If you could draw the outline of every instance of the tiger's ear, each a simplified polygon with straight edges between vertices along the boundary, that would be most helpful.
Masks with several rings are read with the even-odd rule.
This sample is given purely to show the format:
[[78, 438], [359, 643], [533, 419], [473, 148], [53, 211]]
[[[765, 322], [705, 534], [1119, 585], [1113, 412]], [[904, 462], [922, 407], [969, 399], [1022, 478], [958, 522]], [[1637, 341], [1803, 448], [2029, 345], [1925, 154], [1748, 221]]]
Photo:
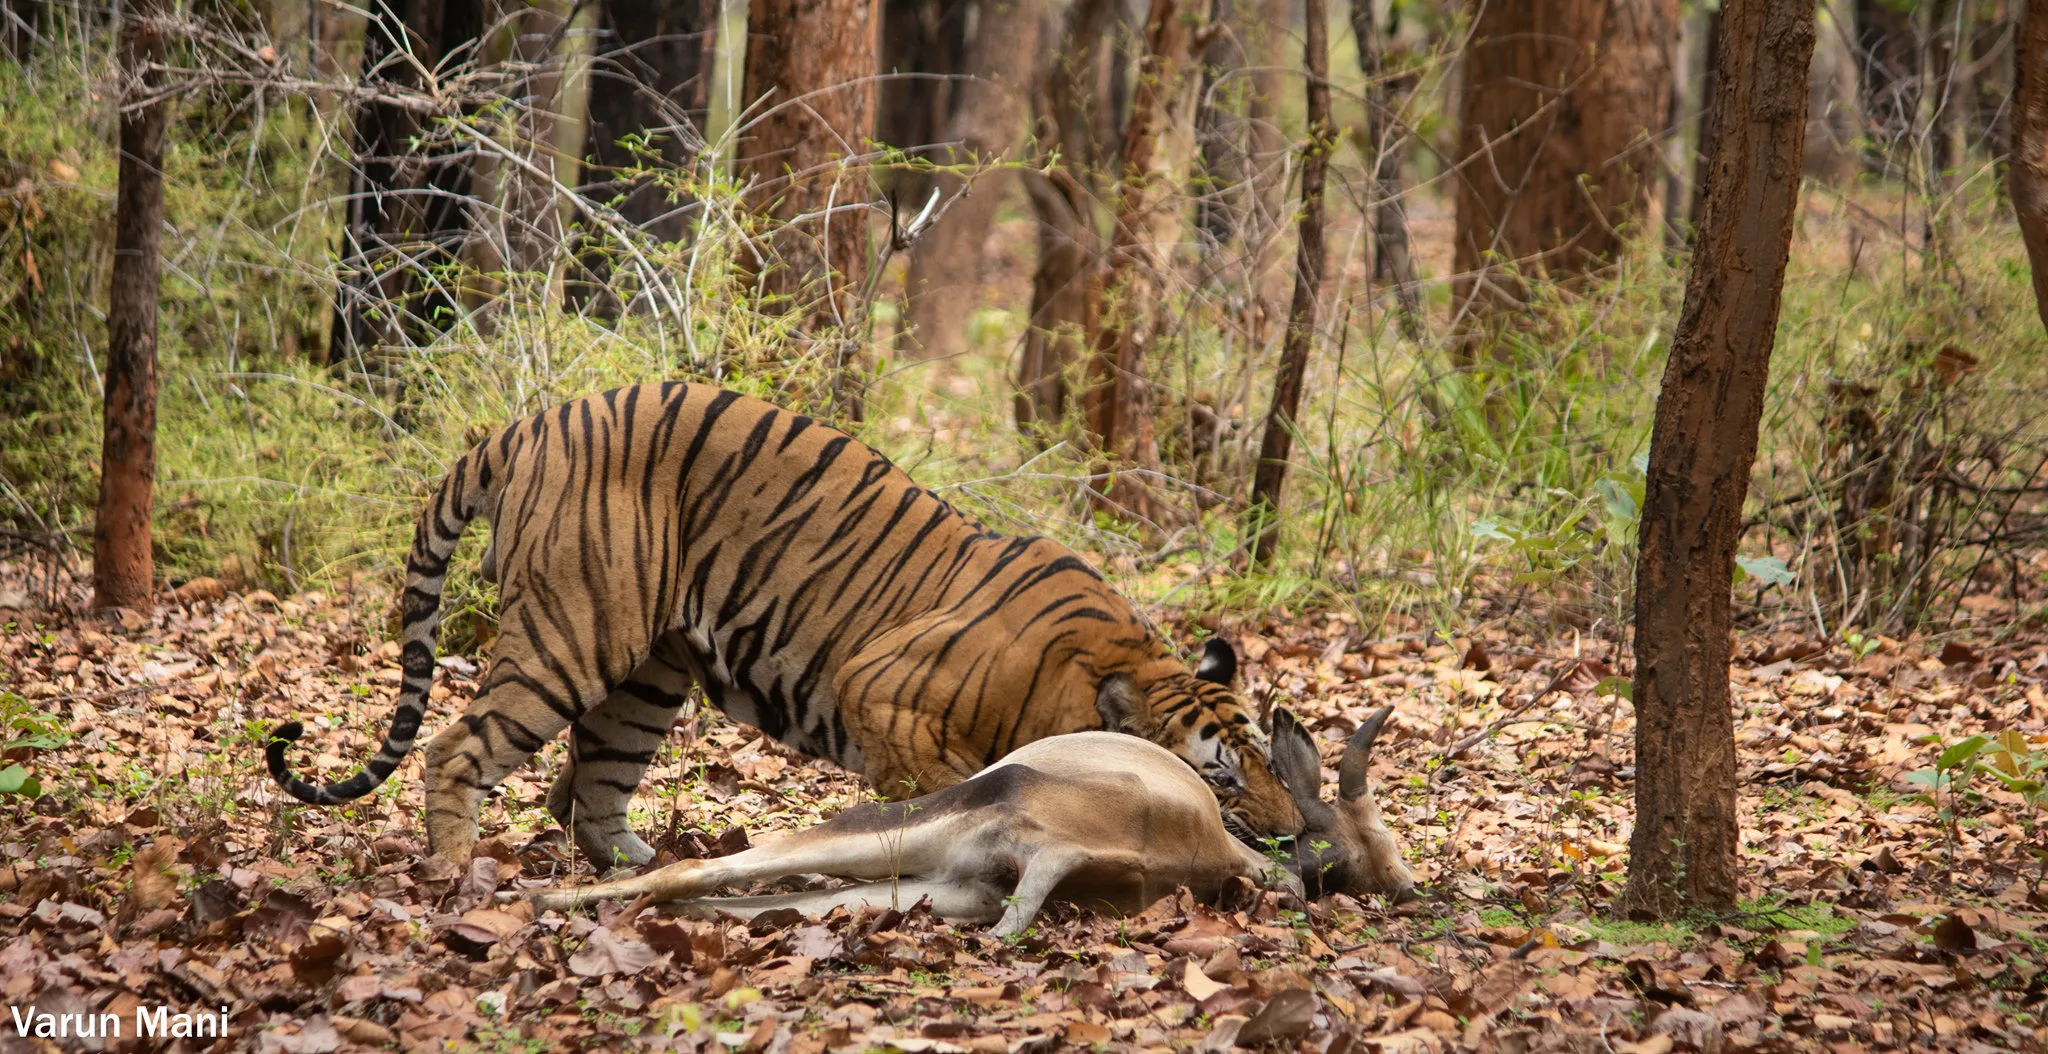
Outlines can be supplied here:
[[1105, 679], [1098, 688], [1096, 703], [1104, 728], [1111, 731], [1136, 733], [1140, 727], [1139, 717], [1144, 701], [1132, 677], [1127, 674], [1115, 674]]
[[1203, 656], [1195, 671], [1195, 677], [1215, 683], [1226, 685], [1234, 684], [1237, 674], [1237, 658], [1232, 646], [1220, 638], [1212, 638], [1205, 642]]

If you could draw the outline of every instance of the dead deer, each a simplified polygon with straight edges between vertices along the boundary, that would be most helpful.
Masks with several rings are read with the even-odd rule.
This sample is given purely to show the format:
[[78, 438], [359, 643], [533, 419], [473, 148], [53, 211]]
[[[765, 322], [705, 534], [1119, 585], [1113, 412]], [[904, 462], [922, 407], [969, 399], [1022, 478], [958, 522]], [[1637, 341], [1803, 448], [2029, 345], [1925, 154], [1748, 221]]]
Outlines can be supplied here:
[[[647, 896], [700, 918], [722, 913], [747, 918], [771, 909], [790, 908], [815, 917], [841, 906], [908, 906], [928, 897], [936, 916], [963, 925], [995, 921], [995, 935], [1014, 935], [1029, 927], [1047, 899], [1131, 913], [1182, 887], [1212, 899], [1241, 876], [1313, 897], [1334, 892], [1410, 895], [1414, 881], [1371, 796], [1367, 769], [1372, 744], [1391, 707], [1374, 713], [1349, 741], [1339, 767], [1339, 798], [1333, 806], [1319, 800], [1320, 763], [1312, 737], [1287, 710], [1276, 710], [1272, 730], [1274, 771], [1286, 781], [1309, 824], [1295, 846], [1267, 857], [1226, 832], [1213, 793], [1181, 759], [1145, 739], [1094, 730], [1047, 738], [1021, 747], [965, 782], [910, 801], [857, 805], [812, 828], [774, 838], [730, 857], [681, 861], [647, 874], [580, 888], [542, 890], [529, 894], [540, 909], [569, 909], [598, 900]], [[845, 887], [779, 895], [708, 897], [721, 887], [813, 874], [853, 880]]]

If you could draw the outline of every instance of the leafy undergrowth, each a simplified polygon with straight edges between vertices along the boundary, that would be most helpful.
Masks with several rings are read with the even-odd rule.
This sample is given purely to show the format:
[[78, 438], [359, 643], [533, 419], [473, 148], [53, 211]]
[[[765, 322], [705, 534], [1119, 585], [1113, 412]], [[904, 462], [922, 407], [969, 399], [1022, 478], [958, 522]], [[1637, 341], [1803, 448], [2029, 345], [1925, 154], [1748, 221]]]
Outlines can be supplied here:
[[[132, 1017], [136, 1005], [229, 1013], [229, 1037], [183, 1048], [302, 1052], [381, 1048], [511, 1051], [626, 1047], [759, 1052], [1274, 1048], [1318, 1051], [2048, 1049], [2048, 891], [2037, 890], [2042, 845], [2029, 804], [1989, 772], [2003, 748], [2029, 759], [2048, 751], [2047, 642], [1742, 639], [1734, 662], [1748, 902], [1740, 913], [1657, 925], [1609, 918], [1630, 832], [1631, 722], [1612, 645], [1590, 641], [1541, 650], [1500, 639], [1438, 641], [1319, 615], [1200, 627], [1156, 611], [1186, 642], [1211, 629], [1239, 644], [1251, 700], [1288, 701], [1308, 716], [1330, 760], [1368, 706], [1397, 705], [1373, 768], [1383, 806], [1430, 896], [1396, 911], [1342, 897], [1309, 906], [1250, 890], [1218, 908], [1174, 897], [1125, 920], [1055, 908], [1014, 942], [936, 923], [923, 909], [725, 924], [670, 919], [647, 907], [539, 917], [492, 894], [577, 873], [542, 805], [561, 745], [511, 778], [484, 811], [486, 843], [466, 868], [423, 855], [417, 761], [353, 809], [317, 810], [286, 804], [261, 772], [261, 732], [291, 714], [313, 719], [299, 764], [333, 780], [372, 754], [399, 678], [395, 646], [382, 641], [383, 591], [234, 595], [205, 580], [187, 584], [148, 616], [82, 616], [83, 584], [0, 565], [0, 651], [1, 733], [20, 785], [0, 797], [0, 1003]], [[703, 712], [685, 721], [648, 777], [638, 823], [666, 853], [731, 853], [753, 832], [807, 824], [861, 797], [858, 781]], [[475, 665], [444, 656], [435, 713], [443, 721], [475, 690]], [[2020, 733], [1936, 772], [1943, 747], [2006, 731]]]

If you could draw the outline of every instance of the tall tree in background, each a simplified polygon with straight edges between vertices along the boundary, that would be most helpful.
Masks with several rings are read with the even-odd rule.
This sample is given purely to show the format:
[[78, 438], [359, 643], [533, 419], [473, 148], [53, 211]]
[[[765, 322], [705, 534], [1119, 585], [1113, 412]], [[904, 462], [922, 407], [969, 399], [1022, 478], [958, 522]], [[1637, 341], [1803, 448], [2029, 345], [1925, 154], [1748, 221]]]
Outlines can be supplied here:
[[164, 219], [163, 159], [168, 104], [154, 96], [158, 81], [150, 67], [164, 63], [167, 49], [164, 0], [131, 2], [123, 12], [122, 55], [125, 89], [119, 124], [120, 152], [115, 220], [116, 240], [109, 292], [100, 491], [94, 531], [94, 605], [100, 607], [136, 606], [149, 600], [153, 579], [151, 516], [156, 459], [155, 432], [158, 298], [160, 286], [160, 237]]
[[1197, 206], [1197, 226], [1215, 247], [1239, 241], [1263, 242], [1281, 226], [1286, 186], [1284, 163], [1288, 145], [1278, 120], [1280, 96], [1286, 85], [1285, 37], [1292, 5], [1288, 0], [1219, 0], [1216, 29], [1204, 54], [1204, 77], [1197, 119], [1202, 179]]
[[361, 82], [366, 93], [354, 116], [353, 138], [355, 158], [339, 257], [343, 277], [334, 307], [327, 361], [336, 365], [369, 344], [424, 340], [450, 323], [458, 307], [454, 294], [435, 278], [436, 269], [453, 262], [470, 235], [471, 151], [434, 136], [421, 115], [387, 96], [419, 90], [421, 70], [436, 70], [451, 53], [473, 46], [483, 27], [482, 0], [379, 0], [365, 29]]
[[1370, 245], [1372, 279], [1390, 284], [1396, 296], [1397, 318], [1404, 336], [1415, 342], [1426, 338], [1421, 312], [1417, 274], [1410, 249], [1402, 169], [1409, 133], [1396, 116], [1396, 108], [1417, 80], [1412, 74], [1402, 74], [1397, 84], [1386, 68], [1386, 36], [1378, 25], [1372, 0], [1350, 0], [1350, 20], [1356, 39], [1360, 71], [1366, 77], [1363, 147], [1372, 164], [1371, 197], [1373, 236]]
[[1480, 317], [1526, 302], [1525, 285], [1502, 272], [1498, 258], [1559, 277], [1582, 273], [1614, 259], [1629, 224], [1642, 216], [1660, 163], [1656, 142], [1666, 117], [1678, 23], [1678, 0], [1527, 0], [1482, 3], [1463, 61], [1454, 258], [1458, 310]]
[[[655, 180], [633, 177], [636, 170], [657, 165], [687, 174], [701, 149], [709, 103], [718, 20], [717, 0], [604, 0], [599, 9], [599, 42], [589, 76], [585, 155], [591, 164], [581, 192], [600, 202], [613, 202], [620, 217], [663, 242], [682, 240], [690, 202], [671, 200], [671, 187]], [[571, 291], [572, 303], [589, 303], [592, 312], [609, 317], [622, 309], [608, 288], [612, 259], [600, 241], [582, 257], [586, 286]], [[647, 137], [638, 151], [630, 144]]]
[[1854, 9], [1861, 107], [1870, 146], [1866, 162], [1874, 171], [1892, 172], [1900, 159], [1894, 155], [1897, 146], [1911, 137], [1919, 112], [1921, 95], [1920, 50], [1914, 25], [1914, 0], [1855, 0]]
[[1295, 281], [1280, 365], [1266, 419], [1249, 510], [1253, 564], [1263, 566], [1270, 561], [1278, 540], [1277, 518], [1280, 510], [1303, 381], [1317, 325], [1317, 309], [1322, 294], [1324, 266], [1324, 182], [1331, 137], [1326, 0], [1305, 0], [1306, 10], [1304, 58], [1309, 139], [1303, 150], [1300, 213]]
[[1047, 50], [1035, 80], [1032, 97], [1035, 137], [1041, 145], [1040, 169], [1022, 175], [1039, 226], [1028, 327], [1016, 374], [1015, 418], [1020, 428], [1045, 440], [1069, 410], [1067, 368], [1079, 359], [1086, 336], [1095, 330], [1098, 304], [1093, 274], [1100, 242], [1095, 213], [1100, 167], [1111, 157], [1115, 140], [1094, 117], [1108, 106], [1096, 104], [1107, 97], [1105, 73], [1114, 56], [1108, 38], [1115, 15], [1115, 0], [1073, 0], [1066, 12], [1058, 46]]
[[1726, 0], [1723, 6], [1714, 120], [1705, 153], [1707, 189], [1684, 299], [1656, 409], [1641, 520], [1635, 602], [1636, 819], [1621, 910], [1654, 917], [1735, 907], [1737, 896], [1736, 756], [1729, 679], [1732, 580], [1800, 185], [1816, 15], [1812, 0]]
[[1139, 476], [1119, 475], [1105, 493], [1109, 508], [1154, 521], [1162, 510], [1156, 492], [1159, 465], [1147, 369], [1172, 266], [1170, 254], [1181, 238], [1183, 193], [1194, 150], [1193, 124], [1199, 85], [1198, 47], [1205, 27], [1200, 13], [1189, 0], [1152, 0], [1145, 25], [1145, 44], [1123, 140], [1122, 177], [1116, 197], [1114, 229], [1103, 284], [1101, 324], [1093, 338], [1088, 370], [1087, 419], [1098, 448], [1118, 464], [1138, 468]]
[[[476, 216], [461, 255], [471, 270], [463, 290], [468, 306], [479, 325], [495, 318], [501, 291], [514, 284], [526, 285], [542, 304], [552, 302], [551, 269], [565, 236], [564, 205], [556, 190], [566, 180], [573, 184], [582, 140], [582, 113], [564, 106], [565, 64], [572, 4], [567, 0], [486, 0], [489, 19], [478, 59], [507, 76], [502, 92], [517, 104], [490, 108], [476, 117], [482, 137], [465, 144], [476, 147], [471, 188]], [[570, 127], [577, 131], [565, 152], [557, 139]]]
[[858, 301], [868, 262], [867, 175], [850, 162], [864, 151], [874, 132], [879, 13], [874, 0], [751, 0], [742, 103], [754, 114], [739, 140], [738, 177], [749, 185], [749, 206], [775, 224], [761, 283], [766, 294], [804, 312], [803, 330], [814, 339], [831, 339], [835, 414], [857, 420], [862, 410], [856, 377], [860, 371]]
[[2026, 0], [2015, 43], [2014, 84], [2010, 120], [2011, 137], [2008, 164], [2008, 188], [2029, 259], [2036, 305], [2044, 327], [2048, 329], [2048, 0]]
[[[1028, 0], [978, 0], [974, 32], [965, 49], [962, 78], [951, 88], [955, 103], [940, 133], [939, 146], [930, 156], [942, 166], [1007, 160], [1022, 136], [1042, 19], [1041, 6]], [[943, 220], [913, 245], [905, 278], [909, 328], [916, 352], [929, 357], [946, 357], [965, 351], [966, 329], [979, 292], [983, 253], [1004, 188], [1011, 185], [1012, 173], [997, 170], [980, 176], [969, 194], [951, 205]], [[948, 197], [958, 193], [963, 179], [956, 173], [940, 172], [934, 183]]]

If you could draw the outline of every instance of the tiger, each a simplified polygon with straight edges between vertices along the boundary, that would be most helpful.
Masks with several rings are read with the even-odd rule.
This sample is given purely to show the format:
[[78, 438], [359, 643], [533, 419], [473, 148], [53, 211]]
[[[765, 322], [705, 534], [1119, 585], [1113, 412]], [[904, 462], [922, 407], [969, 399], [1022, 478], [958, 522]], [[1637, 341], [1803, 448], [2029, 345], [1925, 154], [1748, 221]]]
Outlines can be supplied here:
[[474, 847], [481, 799], [565, 729], [570, 747], [547, 796], [547, 809], [589, 859], [602, 865], [641, 866], [656, 854], [628, 823], [630, 800], [694, 686], [721, 712], [803, 754], [836, 762], [893, 801], [959, 784], [1023, 743], [1092, 728], [1132, 733], [1162, 745], [1192, 767], [1214, 792], [1227, 827], [1248, 840], [1299, 833], [1304, 819], [1272, 767], [1264, 733], [1234, 692], [1235, 651], [1213, 637], [1195, 670], [1176, 657], [1147, 620], [1074, 551], [1047, 538], [1001, 536], [958, 512], [870, 447], [817, 419], [718, 387], [669, 380], [580, 397], [489, 434], [455, 462], [418, 517], [399, 596], [401, 691], [379, 752], [351, 777], [320, 787], [292, 774], [286, 751], [305, 731], [296, 719], [277, 726], [264, 746], [270, 777], [297, 801], [324, 806], [359, 799], [381, 785], [411, 752], [428, 710], [441, 601], [452, 554], [469, 521], [482, 517], [492, 526], [479, 571], [499, 587], [499, 628], [478, 690], [462, 714], [425, 746], [426, 828], [429, 852], [460, 863]]

